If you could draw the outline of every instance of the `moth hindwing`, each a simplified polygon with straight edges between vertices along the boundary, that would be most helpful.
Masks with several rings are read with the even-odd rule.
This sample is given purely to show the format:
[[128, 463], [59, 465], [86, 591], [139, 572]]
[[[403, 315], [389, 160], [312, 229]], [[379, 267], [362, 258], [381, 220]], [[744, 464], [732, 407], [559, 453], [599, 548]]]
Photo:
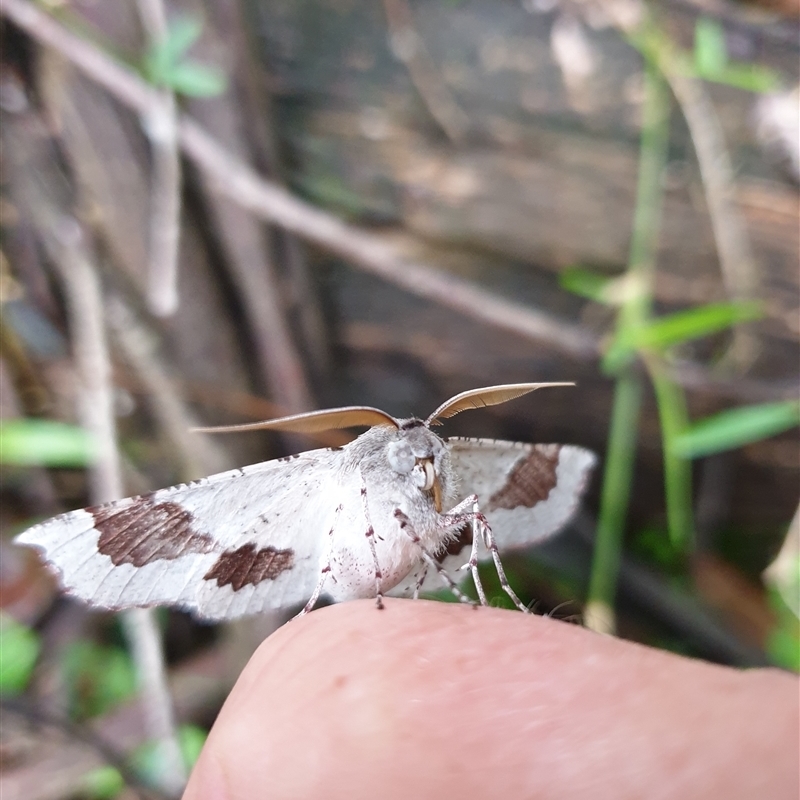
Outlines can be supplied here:
[[[464, 600], [450, 571], [456, 556], [464, 563], [468, 556], [455, 539], [470, 530], [468, 565], [474, 568], [476, 560], [493, 557], [503, 584], [504, 576], [496, 550], [530, 545], [559, 530], [574, 512], [595, 460], [592, 453], [574, 446], [528, 444], [478, 439], [441, 439], [430, 428], [431, 424], [466, 409], [508, 401], [547, 384], [516, 384], [464, 392], [443, 404], [427, 420], [395, 418], [378, 409], [355, 407], [297, 415], [256, 425], [275, 429], [312, 431], [355, 425], [373, 425], [345, 447], [315, 450], [238, 469], [131, 498], [70, 512], [26, 530], [15, 541], [35, 547], [59, 574], [63, 588], [95, 606], [109, 609], [167, 604], [188, 608], [202, 618], [222, 620], [273, 609], [300, 608], [308, 612], [323, 594], [335, 601], [376, 596], [409, 588], [409, 582], [444, 581]], [[521, 607], [510, 586], [503, 586]]]

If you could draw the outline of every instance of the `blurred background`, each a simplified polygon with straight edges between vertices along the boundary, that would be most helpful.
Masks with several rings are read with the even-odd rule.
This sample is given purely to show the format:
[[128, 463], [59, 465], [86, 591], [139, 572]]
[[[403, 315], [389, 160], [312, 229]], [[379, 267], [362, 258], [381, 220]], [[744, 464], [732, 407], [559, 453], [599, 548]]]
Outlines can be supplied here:
[[[5, 800], [174, 796], [225, 695], [255, 646], [291, 614], [213, 627], [163, 608], [138, 617], [93, 612], [61, 595], [33, 552], [11, 545], [14, 534], [53, 514], [346, 439], [348, 432], [314, 440], [258, 433], [211, 438], [189, 433], [191, 426], [245, 422], [335, 405], [369, 404], [397, 416], [426, 415], [452, 394], [483, 385], [530, 381], [576, 381], [576, 389], [550, 391], [447, 421], [446, 434], [583, 445], [602, 457], [582, 508], [570, 528], [544, 546], [505, 558], [511, 584], [536, 611], [662, 648], [734, 666], [800, 667], [798, 518], [800, 127], [798, 4], [793, 0], [663, 0], [647, 5], [635, 0], [117, 0], [2, 0], [0, 98], [0, 417], [2, 599], [0, 792]], [[161, 632], [167, 661], [153, 668], [141, 653]], [[168, 680], [175, 718], [152, 706]], [[485, 571], [495, 604], [505, 604], [491, 570]]]

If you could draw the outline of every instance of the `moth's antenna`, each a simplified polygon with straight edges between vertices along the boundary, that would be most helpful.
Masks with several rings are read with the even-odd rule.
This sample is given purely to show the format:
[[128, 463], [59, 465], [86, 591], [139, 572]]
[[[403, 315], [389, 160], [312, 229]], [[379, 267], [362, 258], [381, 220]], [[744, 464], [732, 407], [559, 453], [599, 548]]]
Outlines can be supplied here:
[[308, 412], [260, 422], [223, 426], [192, 428], [193, 432], [210, 433], [221, 433], [244, 432], [266, 429], [303, 433], [317, 433], [328, 430], [362, 426], [389, 425], [399, 429], [399, 422], [385, 412], [375, 408], [363, 406], [353, 406], [333, 409]]
[[426, 426], [430, 425], [440, 418], [449, 418], [465, 410], [496, 405], [512, 400], [540, 388], [552, 387], [575, 386], [574, 382], [555, 382], [553, 383], [529, 383], [511, 384], [480, 388], [466, 391], [451, 398], [441, 405], [426, 421]]

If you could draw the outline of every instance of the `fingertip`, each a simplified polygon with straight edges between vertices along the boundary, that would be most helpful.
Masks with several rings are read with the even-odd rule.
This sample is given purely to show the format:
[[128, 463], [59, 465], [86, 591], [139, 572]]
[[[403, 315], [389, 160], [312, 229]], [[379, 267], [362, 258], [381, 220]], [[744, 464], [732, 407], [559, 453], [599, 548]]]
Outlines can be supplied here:
[[369, 601], [333, 605], [287, 624], [261, 645], [223, 707], [189, 788], [191, 800], [276, 798], [402, 797], [645, 796], [658, 784], [664, 796], [725, 796], [754, 787], [753, 770], [772, 759], [772, 783], [788, 787], [796, 757], [784, 734], [793, 723], [784, 709], [797, 690], [796, 680], [774, 673], [743, 673], [671, 655], [546, 618], [489, 608], [471, 609], [461, 605], [389, 599], [381, 612]]

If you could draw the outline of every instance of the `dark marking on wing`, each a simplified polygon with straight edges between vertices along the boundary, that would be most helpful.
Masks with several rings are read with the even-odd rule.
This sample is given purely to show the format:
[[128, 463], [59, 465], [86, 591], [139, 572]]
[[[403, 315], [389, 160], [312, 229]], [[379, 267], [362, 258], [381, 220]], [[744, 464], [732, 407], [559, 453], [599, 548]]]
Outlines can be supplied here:
[[528, 456], [518, 461], [507, 477], [504, 484], [489, 500], [487, 509], [497, 508], [512, 509], [521, 506], [531, 508], [541, 501], [546, 500], [557, 482], [556, 471], [559, 459], [560, 445], [536, 445]]
[[93, 516], [95, 527], [99, 533], [97, 546], [100, 553], [108, 556], [116, 566], [129, 562], [137, 567], [159, 560], [173, 560], [189, 553], [206, 553], [212, 551], [214, 543], [211, 537], [196, 531], [193, 526], [194, 519], [191, 513], [178, 504], [171, 502], [154, 503], [151, 495], [143, 495], [133, 505], [120, 509], [112, 505], [91, 507], [87, 509]]
[[236, 549], [223, 552], [211, 568], [204, 576], [204, 580], [216, 580], [219, 587], [230, 584], [235, 592], [249, 584], [257, 585], [265, 580], [274, 580], [286, 571], [292, 569], [294, 560], [294, 552], [291, 548], [282, 550], [270, 546], [257, 550], [255, 544], [249, 543]]

